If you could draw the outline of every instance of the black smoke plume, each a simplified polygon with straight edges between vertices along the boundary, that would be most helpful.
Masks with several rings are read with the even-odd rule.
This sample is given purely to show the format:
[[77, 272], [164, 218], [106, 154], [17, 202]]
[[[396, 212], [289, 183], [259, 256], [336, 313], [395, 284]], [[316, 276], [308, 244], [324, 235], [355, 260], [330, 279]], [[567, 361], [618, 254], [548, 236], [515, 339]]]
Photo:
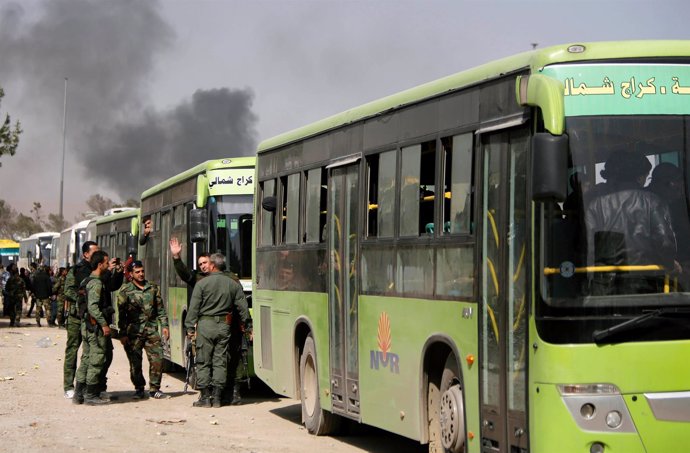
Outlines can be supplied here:
[[174, 49], [175, 33], [160, 12], [160, 2], [155, 0], [44, 0], [37, 11], [25, 9], [20, 2], [4, 4], [0, 10], [0, 84], [13, 96], [20, 99], [21, 111], [12, 112], [14, 118], [21, 119], [24, 130], [19, 152], [23, 158], [33, 153], [31, 160], [45, 164], [35, 167], [33, 177], [51, 191], [57, 181], [56, 172], [62, 133], [64, 77], [68, 77], [67, 128], [67, 161], [64, 187], [85, 186], [84, 180], [94, 181], [81, 193], [94, 193], [98, 187], [109, 186], [124, 199], [138, 196], [143, 189], [204, 160], [252, 153], [255, 145], [255, 117], [251, 110], [253, 95], [250, 89], [237, 90], [225, 89], [200, 90], [182, 97], [179, 106], [161, 112], [151, 106], [149, 94], [158, 57]]
[[256, 143], [254, 128], [256, 118], [251, 109], [253, 94], [250, 89], [236, 90], [224, 89], [199, 90], [194, 93], [190, 101], [186, 101], [172, 110], [165, 112], [147, 111], [139, 121], [94, 129], [85, 142], [85, 162], [93, 175], [106, 179], [126, 198], [137, 197], [142, 190], [195, 165], [206, 160], [227, 157], [254, 155]]

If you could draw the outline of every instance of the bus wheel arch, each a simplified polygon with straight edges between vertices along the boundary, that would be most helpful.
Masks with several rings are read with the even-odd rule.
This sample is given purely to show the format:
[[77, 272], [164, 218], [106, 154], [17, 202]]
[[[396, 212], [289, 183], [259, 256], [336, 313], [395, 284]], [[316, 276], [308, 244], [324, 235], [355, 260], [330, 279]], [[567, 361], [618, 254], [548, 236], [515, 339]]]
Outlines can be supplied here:
[[312, 335], [313, 330], [308, 320], [301, 316], [297, 321], [295, 325], [293, 339], [294, 337], [294, 349], [293, 347], [294, 354], [292, 363], [294, 364], [294, 389], [295, 399], [301, 399], [301, 393], [300, 368], [300, 363], [305, 343], [308, 336]]
[[458, 359], [459, 353], [450, 340], [445, 338], [438, 338], [432, 341], [428, 341], [425, 350], [423, 369], [424, 382], [420, 396], [425, 397], [422, 406], [427, 415], [421, 419], [426, 423], [423, 427], [423, 441], [429, 442], [429, 452], [447, 452], [456, 453], [465, 452], [466, 432], [463, 388], [461, 370]]
[[318, 380], [318, 371], [316, 349], [315, 343], [313, 337], [310, 333], [305, 340], [300, 359], [300, 396], [302, 411], [302, 419], [309, 433], [316, 435], [327, 435], [334, 432], [337, 428], [339, 417], [323, 409], [320, 404], [320, 390]]

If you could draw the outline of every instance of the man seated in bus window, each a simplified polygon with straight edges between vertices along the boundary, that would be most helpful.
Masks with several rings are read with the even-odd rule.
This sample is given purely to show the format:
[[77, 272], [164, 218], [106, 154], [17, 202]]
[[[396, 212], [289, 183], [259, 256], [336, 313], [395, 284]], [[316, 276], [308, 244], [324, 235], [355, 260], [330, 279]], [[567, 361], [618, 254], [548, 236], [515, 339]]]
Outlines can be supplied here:
[[[652, 165], [644, 155], [630, 152], [616, 151], [609, 156], [601, 173], [606, 183], [595, 186], [585, 214], [588, 245], [588, 264], [596, 266], [627, 266], [660, 265], [667, 274], [681, 268], [674, 260], [676, 253], [676, 242], [667, 205], [657, 196], [643, 187]], [[592, 277], [592, 295], [660, 292], [658, 273], [653, 276], [646, 272], [632, 270], [625, 272], [599, 272], [595, 271]]]

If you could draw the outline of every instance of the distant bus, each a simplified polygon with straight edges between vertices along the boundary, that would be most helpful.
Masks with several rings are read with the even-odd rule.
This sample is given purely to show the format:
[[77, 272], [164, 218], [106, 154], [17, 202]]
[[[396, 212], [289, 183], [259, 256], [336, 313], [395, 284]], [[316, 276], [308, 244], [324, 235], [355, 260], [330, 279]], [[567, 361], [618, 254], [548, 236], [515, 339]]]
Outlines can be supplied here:
[[59, 237], [60, 233], [54, 232], [39, 232], [19, 241], [20, 245], [19, 258], [17, 264], [19, 268], [25, 267], [28, 271], [30, 263], [35, 263], [43, 265], [52, 266], [51, 256], [51, 252], [53, 245], [53, 238]]
[[82, 258], [81, 246], [87, 241], [87, 227], [92, 220], [83, 220], [64, 229], [60, 234], [58, 247], [56, 255], [56, 267], [71, 267], [78, 263]]
[[[685, 452], [690, 442], [690, 368], [686, 364], [690, 347], [690, 217], [688, 213], [690, 174], [690, 41], [640, 41], [567, 45], [534, 50], [472, 69], [363, 105], [261, 143], [258, 148], [254, 276], [254, 357], [256, 374], [279, 394], [302, 400], [302, 420], [313, 435], [334, 432], [343, 418], [375, 426], [422, 442], [433, 452]], [[617, 153], [649, 164], [646, 186], [642, 174], [619, 188], [656, 202], [656, 223], [648, 224], [643, 216], [627, 220], [631, 232], [640, 231], [637, 243], [656, 241], [661, 232], [649, 229], [661, 224], [675, 252], [646, 245], [641, 259], [625, 242], [627, 230], [595, 230], [593, 197], [611, 190], [614, 173], [606, 161]], [[647, 194], [658, 185], [671, 188], [666, 198]], [[619, 212], [645, 207], [625, 205]], [[616, 262], [603, 258], [615, 252]]]
[[222, 252], [226, 257], [229, 270], [237, 274], [247, 295], [251, 296], [251, 247], [255, 157], [238, 157], [204, 162], [145, 191], [141, 196], [141, 221], [151, 218], [153, 229], [145, 245], [139, 247], [139, 257], [144, 262], [147, 278], [160, 284], [170, 323], [170, 350], [166, 351], [167, 359], [180, 366], [185, 366], [184, 352], [187, 339], [184, 324], [191, 292], [176, 274], [170, 254], [169, 241], [171, 237], [176, 236], [182, 245], [182, 260], [190, 270], [197, 268], [197, 258], [200, 253]]
[[94, 240], [102, 250], [106, 251], [111, 258], [120, 258], [124, 264], [130, 255], [136, 255], [138, 246], [137, 241], [139, 208], [125, 208], [114, 212], [110, 211], [95, 220], [96, 229]]

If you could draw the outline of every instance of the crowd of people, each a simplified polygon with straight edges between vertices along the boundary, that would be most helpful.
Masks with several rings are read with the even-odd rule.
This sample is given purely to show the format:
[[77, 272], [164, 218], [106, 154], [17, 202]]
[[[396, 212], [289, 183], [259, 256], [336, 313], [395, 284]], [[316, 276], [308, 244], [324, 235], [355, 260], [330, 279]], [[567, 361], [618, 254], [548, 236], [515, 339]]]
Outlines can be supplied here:
[[[48, 326], [64, 328], [67, 332], [63, 373], [64, 397], [71, 399], [74, 404], [99, 405], [108, 404], [114, 397], [108, 393], [107, 374], [113, 359], [113, 339], [119, 339], [128, 358], [135, 399], [170, 397], [160, 389], [164, 362], [163, 343], [169, 339], [168, 318], [159, 286], [146, 278], [144, 264], [130, 256], [124, 263], [117, 257], [111, 257], [94, 242], [88, 241], [82, 245], [82, 260], [71, 268], [62, 268], [54, 275], [49, 267], [32, 265], [29, 272], [12, 264], [0, 274], [3, 296], [3, 311], [10, 319], [10, 327], [19, 327], [24, 307], [29, 318], [35, 306], [35, 318], [38, 326], [42, 326], [41, 319], [45, 318]], [[181, 245], [174, 236], [169, 242], [175, 268], [182, 280], [193, 290], [184, 327], [186, 333], [196, 346], [197, 387], [200, 391], [199, 400], [194, 402], [194, 407], [219, 407], [224, 404], [241, 404], [240, 378], [237, 374], [243, 335], [251, 335], [251, 321], [246, 298], [236, 276], [226, 270], [225, 258], [221, 253], [201, 254], [198, 258], [198, 270], [189, 270], [180, 257]], [[142, 369], [144, 351], [149, 362], [148, 391]], [[143, 244], [150, 229], [150, 222], [145, 222]], [[117, 290], [116, 304], [111, 298]]]

